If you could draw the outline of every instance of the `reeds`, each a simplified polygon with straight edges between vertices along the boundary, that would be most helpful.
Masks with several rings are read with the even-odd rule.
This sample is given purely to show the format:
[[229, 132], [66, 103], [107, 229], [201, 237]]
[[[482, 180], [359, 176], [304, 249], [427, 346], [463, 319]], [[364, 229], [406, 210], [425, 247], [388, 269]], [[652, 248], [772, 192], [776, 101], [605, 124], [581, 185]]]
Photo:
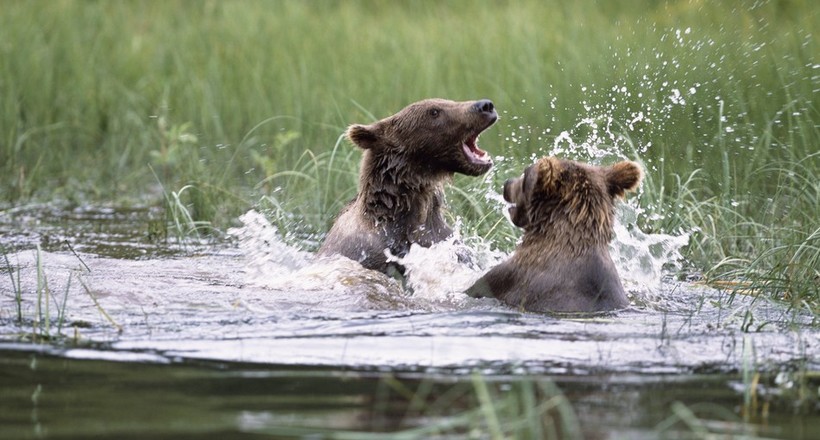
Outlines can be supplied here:
[[21, 282], [21, 274], [26, 268], [26, 263], [13, 265], [1, 245], [0, 249], [5, 265], [1, 268], [8, 272], [14, 297], [15, 311], [15, 321], [20, 331], [16, 337], [22, 340], [38, 343], [60, 344], [70, 342], [75, 344], [79, 342], [79, 335], [75, 323], [74, 335], [67, 335], [64, 331], [66, 324], [66, 311], [73, 282], [77, 280], [89, 296], [100, 314], [114, 327], [121, 332], [122, 328], [105, 310], [97, 300], [94, 292], [88, 288], [82, 278], [82, 273], [92, 271], [68, 243], [68, 247], [77, 259], [78, 266], [69, 270], [64, 287], [55, 290], [51, 287], [45, 258], [48, 254], [43, 252], [38, 244], [33, 252], [34, 288], [29, 295]]

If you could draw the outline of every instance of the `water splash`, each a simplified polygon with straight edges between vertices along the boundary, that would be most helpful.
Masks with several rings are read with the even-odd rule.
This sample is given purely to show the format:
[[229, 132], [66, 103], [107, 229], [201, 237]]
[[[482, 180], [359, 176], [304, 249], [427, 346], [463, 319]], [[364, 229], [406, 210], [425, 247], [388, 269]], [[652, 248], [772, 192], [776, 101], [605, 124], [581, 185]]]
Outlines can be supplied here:
[[[452, 310], [492, 306], [487, 301], [470, 299], [463, 292], [491, 268], [510, 257], [511, 253], [498, 250], [492, 242], [479, 237], [462, 237], [460, 223], [455, 224], [453, 237], [427, 248], [413, 244], [404, 257], [389, 256], [390, 260], [405, 266], [405, 279], [402, 283], [379, 272], [366, 269], [355, 261], [342, 257], [317, 258], [312, 254], [285, 243], [280, 233], [263, 215], [251, 210], [239, 218], [244, 226], [228, 230], [238, 241], [240, 250], [246, 259], [245, 271], [248, 283], [279, 293], [276, 300], [302, 305], [312, 303], [333, 310], [385, 309]], [[670, 267], [676, 267], [681, 258], [680, 249], [688, 243], [689, 235], [651, 234], [643, 232], [636, 224], [639, 210], [630, 204], [619, 204], [614, 240], [609, 249], [625, 287], [637, 304], [661, 307], [664, 277]], [[503, 204], [498, 203], [502, 212], [507, 212]]]
[[475, 301], [463, 293], [467, 289], [488, 270], [508, 257], [506, 253], [494, 249], [483, 239], [473, 238], [469, 244], [465, 243], [460, 233], [460, 226], [456, 225], [454, 234], [449, 239], [435, 244], [428, 248], [413, 244], [407, 255], [401, 258], [391, 256], [391, 259], [403, 265], [407, 279], [407, 286], [412, 293], [414, 300], [434, 306], [457, 306], [461, 307], [475, 305]]
[[308, 252], [300, 250], [285, 243], [277, 227], [269, 222], [265, 216], [255, 210], [251, 210], [239, 217], [242, 227], [228, 229], [228, 234], [238, 240], [239, 247], [245, 256], [247, 261], [246, 269], [251, 277], [255, 279], [268, 278], [276, 278], [293, 272], [308, 265], [314, 257]]
[[488, 301], [474, 300], [462, 293], [488, 269], [508, 256], [504, 253], [493, 250], [487, 241], [477, 238], [462, 239], [458, 223], [453, 236], [428, 248], [412, 245], [407, 255], [400, 257], [388, 255], [389, 260], [402, 264], [406, 270], [403, 282], [376, 271], [364, 268], [357, 262], [341, 256], [319, 257], [286, 243], [277, 227], [271, 224], [262, 213], [251, 210], [239, 218], [243, 225], [227, 232], [237, 240], [238, 246], [246, 261], [244, 272], [250, 285], [265, 288], [277, 294], [277, 301], [305, 304], [314, 303], [330, 311], [358, 309], [380, 309], [451, 310], [486, 305]]
[[684, 232], [679, 235], [656, 233], [645, 233], [637, 225], [639, 209], [627, 203], [622, 203], [618, 205], [615, 226], [615, 237], [610, 245], [610, 252], [625, 288], [636, 302], [652, 306], [662, 307], [660, 294], [665, 275], [675, 269], [679, 269], [683, 258], [681, 251], [689, 242], [690, 234]]
[[287, 244], [276, 226], [270, 223], [264, 215], [252, 209], [238, 218], [243, 226], [229, 229], [228, 233], [237, 240], [238, 246], [246, 261], [244, 269], [248, 283], [277, 293], [276, 299], [281, 307], [303, 308], [311, 305], [320, 306], [332, 312], [368, 309], [406, 309], [412, 306], [406, 299], [406, 295], [397, 281], [379, 272], [367, 269], [355, 261], [342, 257], [329, 257], [317, 258], [314, 254]]

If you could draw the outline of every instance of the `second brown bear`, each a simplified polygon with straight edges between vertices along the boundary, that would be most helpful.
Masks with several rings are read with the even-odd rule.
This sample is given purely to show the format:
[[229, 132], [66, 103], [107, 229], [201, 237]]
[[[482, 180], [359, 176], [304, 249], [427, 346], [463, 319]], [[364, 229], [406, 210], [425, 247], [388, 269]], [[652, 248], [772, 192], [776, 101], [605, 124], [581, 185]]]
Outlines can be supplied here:
[[527, 168], [521, 177], [507, 181], [504, 186], [504, 199], [512, 205], [509, 210], [512, 221], [515, 225], [524, 229], [523, 238], [512, 257], [493, 268], [468, 289], [467, 293], [474, 297], [494, 297], [514, 307], [537, 312], [589, 312], [615, 310], [626, 307], [628, 303], [623, 287], [609, 252], [609, 243], [613, 235], [616, 200], [637, 187], [642, 177], [641, 168], [633, 162], [623, 161], [610, 166], [602, 167], [546, 156]]

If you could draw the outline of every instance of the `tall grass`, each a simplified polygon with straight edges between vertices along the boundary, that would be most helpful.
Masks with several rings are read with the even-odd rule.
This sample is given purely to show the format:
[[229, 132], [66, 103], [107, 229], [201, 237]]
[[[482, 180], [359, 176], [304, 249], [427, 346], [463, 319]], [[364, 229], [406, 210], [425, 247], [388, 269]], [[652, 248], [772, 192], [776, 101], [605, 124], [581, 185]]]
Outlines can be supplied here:
[[457, 99], [492, 98], [503, 119], [482, 138], [483, 148], [506, 159], [487, 180], [457, 178], [449, 196], [453, 214], [463, 219], [465, 229], [511, 247], [517, 232], [502, 220], [497, 206], [483, 195], [523, 168], [535, 156], [564, 151], [565, 132], [577, 143], [589, 138], [610, 154], [640, 160], [646, 168], [641, 226], [651, 231], [697, 230], [686, 257], [710, 277], [772, 294], [818, 310], [818, 157], [820, 109], [818, 46], [819, 10], [810, 0], [748, 2], [656, 1], [394, 2], [358, 1], [333, 2], [195, 1], [86, 2], [63, 0], [3, 2], [0, 28], [0, 205], [35, 199], [72, 202], [163, 203], [184, 214], [187, 225], [223, 227], [250, 205], [259, 204], [297, 236], [319, 239], [340, 207], [354, 194], [359, 153], [340, 137], [348, 124], [381, 118], [416, 100], [433, 95]]

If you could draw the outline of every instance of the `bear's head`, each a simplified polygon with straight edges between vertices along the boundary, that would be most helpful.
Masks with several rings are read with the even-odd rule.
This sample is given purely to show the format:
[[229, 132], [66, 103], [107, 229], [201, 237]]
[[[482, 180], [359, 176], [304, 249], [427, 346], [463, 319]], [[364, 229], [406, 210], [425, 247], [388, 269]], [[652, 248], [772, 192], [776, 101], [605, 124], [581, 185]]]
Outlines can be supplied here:
[[409, 105], [394, 115], [369, 125], [356, 124], [349, 127], [346, 135], [357, 146], [378, 156], [387, 157], [404, 164], [411, 163], [419, 173], [444, 174], [459, 173], [474, 176], [486, 173], [492, 167], [492, 161], [488, 154], [477, 146], [478, 136], [496, 121], [498, 116], [491, 101], [485, 100], [458, 102], [441, 99], [428, 99]]
[[551, 236], [561, 236], [570, 237], [583, 243], [573, 243], [573, 247], [609, 242], [613, 229], [615, 200], [624, 196], [625, 192], [636, 189], [642, 177], [642, 170], [635, 162], [623, 161], [610, 166], [598, 166], [552, 157], [545, 157], [528, 167], [520, 177], [508, 180], [504, 186], [504, 199], [511, 204], [509, 211], [512, 222], [526, 232], [547, 233]]
[[589, 312], [614, 310], [626, 307], [629, 303], [608, 248], [613, 232], [616, 200], [637, 187], [642, 177], [641, 168], [634, 162], [624, 161], [604, 167], [550, 157], [545, 157], [528, 167], [520, 177], [508, 180], [504, 186], [504, 199], [513, 205], [508, 209], [513, 223], [524, 229], [522, 240], [511, 257], [486, 273], [466, 291], [472, 297], [494, 297], [512, 306], [539, 312]]

